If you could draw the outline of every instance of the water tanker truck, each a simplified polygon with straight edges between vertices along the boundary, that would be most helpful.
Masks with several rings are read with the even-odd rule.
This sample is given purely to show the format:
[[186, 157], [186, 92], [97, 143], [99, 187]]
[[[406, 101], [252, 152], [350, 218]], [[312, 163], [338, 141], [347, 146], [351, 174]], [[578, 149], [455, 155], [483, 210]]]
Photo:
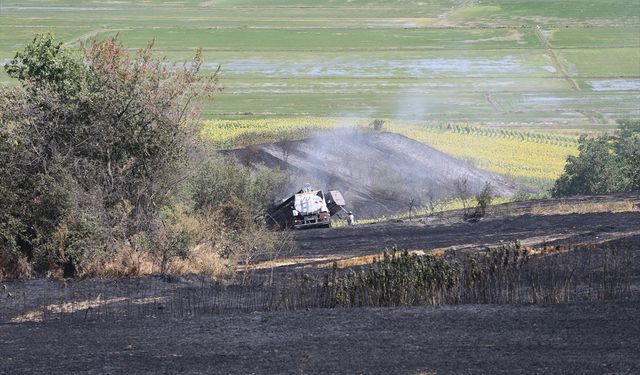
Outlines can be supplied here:
[[331, 227], [331, 217], [344, 210], [345, 201], [339, 191], [329, 191], [325, 193], [321, 190], [314, 190], [307, 186], [295, 194], [279, 203], [272, 206], [267, 210], [267, 223], [272, 226], [276, 226], [283, 229], [288, 228], [293, 228], [298, 229], [320, 227]]

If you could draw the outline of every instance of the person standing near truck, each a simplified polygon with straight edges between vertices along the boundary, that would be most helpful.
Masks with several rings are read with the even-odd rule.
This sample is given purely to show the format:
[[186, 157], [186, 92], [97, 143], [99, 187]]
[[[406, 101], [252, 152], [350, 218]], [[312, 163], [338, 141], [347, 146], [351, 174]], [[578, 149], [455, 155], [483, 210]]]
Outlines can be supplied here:
[[355, 219], [353, 214], [350, 210], [348, 213], [347, 220], [347, 225], [350, 226], [354, 225], [355, 223]]

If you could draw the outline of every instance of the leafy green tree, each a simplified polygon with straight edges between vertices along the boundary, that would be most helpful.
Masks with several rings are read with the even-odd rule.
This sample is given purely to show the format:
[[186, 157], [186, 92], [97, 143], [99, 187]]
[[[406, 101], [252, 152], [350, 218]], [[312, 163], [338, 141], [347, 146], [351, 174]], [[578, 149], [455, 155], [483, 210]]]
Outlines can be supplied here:
[[37, 34], [32, 41], [22, 50], [18, 51], [13, 59], [4, 67], [8, 75], [19, 80], [24, 84], [31, 82], [36, 86], [46, 86], [52, 88], [61, 95], [74, 95], [80, 91], [85, 80], [83, 76], [85, 72], [79, 53], [64, 46], [63, 42], [56, 40], [51, 33]]
[[[48, 34], [38, 35], [5, 66], [7, 73], [21, 82], [22, 87], [0, 90], [0, 153], [6, 165], [0, 166], [0, 203], [9, 209], [1, 214], [0, 231], [1, 258], [14, 259], [17, 253], [44, 270], [57, 260], [79, 266], [87, 259], [88, 244], [103, 236], [99, 228], [110, 228], [112, 237], [124, 241], [139, 232], [155, 230], [159, 211], [185, 176], [189, 150], [194, 146], [198, 116], [193, 104], [196, 99], [209, 95], [216, 90], [217, 75], [203, 77], [199, 72], [202, 61], [200, 52], [189, 65], [172, 66], [153, 55], [153, 44], [132, 54], [116, 38], [103, 41], [93, 40], [76, 52]], [[102, 240], [103, 246], [111, 242]]]
[[557, 197], [561, 196], [597, 194], [636, 190], [640, 188], [640, 120], [620, 120], [618, 132], [613, 136], [606, 135], [595, 138], [581, 137], [579, 141], [579, 156], [569, 156], [564, 172], [556, 182], [552, 190], [552, 194]]
[[616, 152], [618, 157], [620, 173], [624, 178], [623, 186], [625, 190], [629, 190], [640, 189], [640, 120], [621, 120], [619, 123], [619, 129], [620, 129], [616, 146]]
[[226, 206], [232, 201], [244, 205], [251, 215], [257, 215], [263, 212], [269, 204], [273, 202], [284, 181], [281, 175], [276, 171], [263, 168], [253, 171], [249, 167], [240, 168], [234, 161], [221, 158], [213, 158], [203, 163], [198, 169], [191, 182], [191, 196], [196, 211], [204, 212]]

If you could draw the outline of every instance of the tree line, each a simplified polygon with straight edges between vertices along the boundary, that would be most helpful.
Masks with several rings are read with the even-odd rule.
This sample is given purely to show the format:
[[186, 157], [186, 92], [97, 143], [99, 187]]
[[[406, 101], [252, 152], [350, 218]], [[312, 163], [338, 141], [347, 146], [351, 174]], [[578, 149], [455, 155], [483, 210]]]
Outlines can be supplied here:
[[[145, 48], [130, 53], [117, 38], [82, 43], [79, 50], [69, 48], [48, 33], [37, 36], [4, 67], [8, 75], [19, 82], [18, 87], [0, 89], [0, 277], [53, 273], [69, 276], [98, 273], [108, 262], [140, 263], [136, 266], [127, 265], [125, 273], [139, 273], [143, 258], [162, 272], [167, 271], [175, 258], [186, 259], [196, 244], [207, 244], [208, 252], [229, 256], [231, 245], [242, 248], [243, 240], [240, 235], [252, 226], [251, 215], [272, 199], [280, 177], [272, 171], [253, 172], [245, 169], [237, 170], [230, 162], [220, 159], [199, 136], [198, 104], [219, 91], [218, 72], [208, 75], [201, 73], [202, 57], [199, 51], [189, 63], [176, 65], [154, 56], [152, 43]], [[219, 219], [236, 215], [234, 223]], [[114, 257], [123, 250], [127, 256]]]
[[552, 190], [552, 195], [558, 197], [574, 195], [589, 195], [640, 190], [640, 119], [624, 119], [617, 122], [619, 128], [612, 134], [606, 134], [595, 138], [582, 136], [579, 141], [579, 156], [568, 156], [564, 172], [557, 180]]

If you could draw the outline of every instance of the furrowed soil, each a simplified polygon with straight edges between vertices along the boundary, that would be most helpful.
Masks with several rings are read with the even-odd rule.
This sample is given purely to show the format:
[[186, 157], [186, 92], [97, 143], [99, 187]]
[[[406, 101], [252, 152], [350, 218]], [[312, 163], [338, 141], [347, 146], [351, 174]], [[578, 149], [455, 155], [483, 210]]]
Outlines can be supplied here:
[[[256, 264], [256, 275], [272, 270], [286, 276], [292, 269], [329, 270], [335, 260], [353, 265], [364, 264], [389, 246], [426, 252], [475, 251], [517, 240], [527, 246], [597, 245], [631, 249], [630, 292], [624, 299], [579, 301], [547, 305], [460, 305], [338, 309], [302, 309], [294, 311], [256, 311], [249, 299], [241, 300], [232, 285], [198, 276], [168, 278], [148, 277], [131, 279], [62, 281], [44, 279], [0, 282], [0, 346], [3, 350], [0, 373], [22, 374], [111, 373], [273, 373], [461, 374], [468, 373], [603, 373], [632, 374], [640, 372], [640, 287], [640, 205], [640, 193], [516, 203], [493, 206], [488, 216], [474, 223], [463, 222], [460, 210], [424, 218], [330, 229], [317, 229], [294, 232], [294, 250], [283, 259]], [[203, 300], [229, 297], [241, 301], [226, 310], [200, 305]]]

